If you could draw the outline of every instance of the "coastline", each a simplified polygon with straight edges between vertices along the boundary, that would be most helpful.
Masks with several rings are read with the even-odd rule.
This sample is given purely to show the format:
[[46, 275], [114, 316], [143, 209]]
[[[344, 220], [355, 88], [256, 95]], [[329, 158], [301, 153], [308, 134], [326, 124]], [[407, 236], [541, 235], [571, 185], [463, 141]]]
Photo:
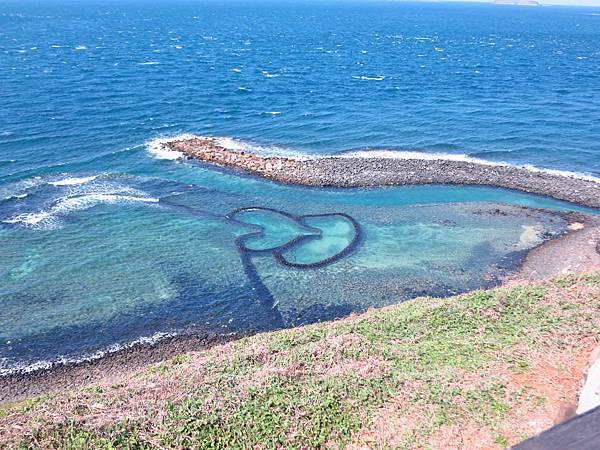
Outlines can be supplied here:
[[316, 187], [369, 187], [438, 184], [491, 186], [551, 197], [593, 208], [600, 208], [600, 183], [591, 179], [580, 178], [513, 166], [446, 159], [426, 159], [342, 156], [328, 156], [309, 158], [274, 156], [266, 156], [225, 147], [215, 138], [187, 136], [181, 139], [163, 140], [157, 143], [164, 152], [171, 152], [174, 158], [178, 155], [214, 165], [240, 170], [249, 174], [281, 183]]
[[516, 282], [532, 282], [546, 280], [556, 276], [589, 272], [600, 268], [600, 218], [588, 216], [566, 214], [565, 216], [571, 219], [571, 228], [567, 233], [555, 239], [551, 239], [532, 249], [528, 252], [517, 271], [505, 279], [504, 285]]
[[[301, 158], [259, 155], [240, 150], [233, 150], [220, 145], [215, 138], [186, 137], [182, 139], [159, 142], [166, 152], [175, 152], [189, 158], [216, 165], [244, 171], [249, 174], [282, 183], [318, 187], [361, 187], [427, 184], [488, 185], [553, 197], [591, 207], [600, 207], [600, 183], [585, 179], [558, 175], [509, 166], [480, 164], [475, 162], [435, 159], [424, 160], [375, 157], [333, 156], [314, 158]], [[152, 343], [137, 343], [99, 357], [78, 362], [57, 363], [45, 368], [0, 375], [0, 404], [20, 400], [54, 391], [82, 387], [97, 380], [120, 376], [187, 352], [203, 350], [255, 333], [251, 332], [232, 336], [210, 333], [169, 336]], [[572, 226], [568, 232], [556, 238], [545, 241], [525, 254], [513, 271], [494, 286], [503, 286], [547, 280], [558, 275], [582, 273], [600, 269], [600, 218], [581, 213], [559, 212]]]
[[[101, 379], [116, 378], [154, 364], [163, 362], [178, 355], [193, 351], [204, 350], [255, 334], [251, 332], [245, 334], [229, 335], [218, 335], [213, 333], [180, 335], [168, 337], [152, 343], [139, 343], [105, 355], [99, 358], [64, 364], [58, 363], [46, 368], [0, 376], [0, 404], [22, 400], [54, 391], [80, 388]], [[600, 269], [600, 218], [589, 216], [583, 213], [559, 213], [566, 218], [573, 226], [568, 232], [556, 238], [545, 241], [527, 252], [514, 271], [496, 285], [489, 288], [533, 283], [547, 280], [556, 276], [589, 272]]]
[[[10, 448], [35, 447], [52, 448], [62, 441], [90, 448], [120, 446], [175, 448], [232, 446], [253, 448], [269, 439], [274, 442], [304, 446], [309, 439], [319, 447], [332, 442], [349, 448], [394, 447], [399, 443], [418, 441], [420, 447], [438, 446], [443, 449], [460, 442], [464, 448], [507, 448], [574, 415], [591, 352], [598, 346], [599, 304], [600, 272], [596, 272], [438, 299], [422, 297], [414, 301], [371, 310], [335, 321], [264, 333], [202, 351], [191, 351], [143, 369], [109, 375], [80, 387], [28, 400], [0, 405], [0, 444]], [[439, 413], [445, 413], [454, 420], [439, 422]]]
[[12, 402], [46, 394], [53, 391], [68, 390], [85, 386], [101, 379], [109, 379], [113, 377], [121, 377], [125, 374], [130, 373], [150, 365], [164, 361], [174, 356], [192, 351], [200, 351], [241, 338], [246, 335], [218, 335], [213, 333], [179, 335], [165, 338], [152, 343], [139, 343], [104, 355], [98, 358], [68, 363], [57, 363], [47, 368], [43, 368], [25, 372], [18, 372], [0, 376], [0, 404]]

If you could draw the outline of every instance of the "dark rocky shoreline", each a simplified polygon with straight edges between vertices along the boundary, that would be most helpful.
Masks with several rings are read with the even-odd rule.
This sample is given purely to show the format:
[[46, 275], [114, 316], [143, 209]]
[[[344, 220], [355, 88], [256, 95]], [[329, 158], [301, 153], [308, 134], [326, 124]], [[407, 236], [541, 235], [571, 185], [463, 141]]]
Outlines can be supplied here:
[[439, 159], [428, 160], [372, 157], [332, 156], [306, 159], [268, 156], [228, 149], [220, 145], [216, 139], [196, 137], [166, 142], [162, 144], [167, 149], [181, 153], [187, 157], [208, 163], [240, 170], [247, 173], [282, 183], [323, 187], [363, 187], [440, 184], [493, 186], [546, 196], [594, 208], [600, 208], [600, 183], [590, 180], [505, 165], [490, 165], [471, 162]]
[[192, 351], [199, 351], [240, 338], [246, 335], [220, 335], [207, 332], [201, 333], [175, 336], [163, 339], [151, 344], [141, 343], [105, 355], [100, 358], [67, 364], [57, 363], [51, 367], [36, 370], [29, 372], [18, 372], [7, 375], [0, 376], [0, 403], [16, 401], [40, 395], [57, 390], [66, 390], [91, 384], [96, 380], [109, 378], [113, 376], [120, 376], [152, 364], [161, 362], [180, 354]]

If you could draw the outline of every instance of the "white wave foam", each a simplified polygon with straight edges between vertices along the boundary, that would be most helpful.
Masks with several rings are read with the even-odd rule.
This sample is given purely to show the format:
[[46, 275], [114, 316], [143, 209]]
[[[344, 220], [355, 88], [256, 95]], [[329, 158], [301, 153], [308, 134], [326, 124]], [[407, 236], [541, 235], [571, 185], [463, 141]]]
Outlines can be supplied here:
[[18, 215], [8, 219], [3, 220], [4, 223], [14, 224], [18, 223], [22, 223], [26, 225], [35, 225], [50, 218], [50, 212], [40, 212], [38, 213], [26, 213]]
[[357, 79], [365, 81], [381, 81], [385, 79], [385, 76], [353, 76], [354, 79]]
[[87, 47], [84, 45], [79, 45], [75, 47], [75, 50], [87, 50]]
[[78, 178], [76, 177], [68, 178], [61, 180], [50, 182], [48, 183], [54, 186], [67, 186], [83, 184], [93, 181], [98, 178], [98, 174], [94, 176], [82, 177]]
[[[443, 160], [465, 162], [490, 166], [510, 166], [525, 169], [529, 171], [546, 173], [559, 176], [581, 179], [600, 183], [600, 178], [589, 174], [554, 169], [540, 168], [530, 165], [517, 165], [504, 162], [500, 162], [471, 157], [465, 154], [441, 153], [431, 153], [415, 151], [389, 150], [359, 150], [336, 155], [321, 155], [325, 157], [344, 158], [379, 158], [402, 159], [412, 159], [428, 161]], [[215, 137], [187, 134], [183, 134], [172, 137], [157, 138], [147, 143], [148, 150], [156, 157], [162, 159], [178, 159], [185, 156], [181, 153], [168, 149], [163, 145], [168, 142], [195, 138], [204, 139], [212, 139], [218, 145], [231, 150], [248, 152], [266, 156], [274, 156], [300, 160], [306, 160], [315, 158], [315, 156], [293, 149], [274, 145], [270, 146], [261, 145], [248, 141], [227, 137]]]
[[138, 64], [140, 65], [158, 65], [161, 63], [157, 61], [149, 61], [147, 62], [142, 62]]
[[220, 137], [197, 135], [187, 133], [168, 137], [162, 137], [153, 139], [147, 142], [146, 145], [148, 152], [158, 159], [176, 160], [184, 158], [184, 154], [167, 148], [165, 144], [172, 141], [191, 139], [207, 139], [212, 140], [218, 145], [230, 150], [241, 151], [269, 156], [279, 156], [288, 158], [303, 159], [309, 159], [309, 155], [292, 149], [279, 146], [267, 146], [258, 144], [248, 141], [226, 137]]
[[8, 219], [3, 220], [4, 223], [15, 224], [21, 223], [26, 226], [33, 227], [42, 227], [46, 229], [51, 229], [56, 228], [59, 224], [59, 217], [74, 211], [87, 209], [98, 204], [127, 203], [137, 202], [158, 203], [160, 199], [147, 197], [138, 197], [126, 195], [108, 194], [87, 194], [61, 198], [49, 209], [36, 212], [24, 213], [14, 216]]
[[149, 197], [142, 192], [130, 187], [113, 183], [99, 182], [88, 184], [94, 180], [70, 179], [73, 181], [60, 186], [69, 186], [68, 194], [58, 198], [46, 209], [22, 213], [3, 220], [4, 223], [15, 224], [21, 224], [27, 227], [50, 229], [58, 228], [61, 223], [61, 217], [75, 211], [87, 209], [98, 204], [127, 203], [141, 202], [148, 203], [160, 202], [158, 198]]
[[600, 183], [600, 178], [597, 177], [590, 174], [576, 172], [570, 171], [566, 171], [557, 169], [539, 168], [535, 166], [531, 165], [524, 165], [522, 166], [518, 166], [530, 171], [535, 172], [547, 173], [550, 174], [564, 177], [575, 178], [591, 181], [598, 183]]
[[146, 142], [146, 148], [151, 155], [157, 159], [174, 160], [180, 159], [186, 156], [182, 153], [170, 149], [164, 144], [174, 141], [202, 137], [191, 134], [181, 134], [170, 137], [159, 137]]
[[144, 336], [124, 344], [113, 344], [106, 348], [77, 358], [63, 357], [52, 360], [44, 360], [31, 364], [26, 365], [20, 364], [9, 366], [7, 359], [3, 358], [0, 362], [0, 376], [4, 376], [16, 373], [30, 373], [39, 370], [49, 369], [56, 365], [71, 364], [75, 364], [83, 362], [96, 360], [108, 355], [139, 345], [151, 345], [156, 343], [161, 340], [171, 337], [177, 336], [177, 333], [158, 332], [149, 336]]
[[274, 145], [268, 146], [258, 144], [248, 141], [226, 137], [214, 137], [215, 143], [227, 149], [238, 151], [243, 151], [251, 153], [254, 153], [266, 156], [277, 156], [302, 160], [309, 159], [309, 155], [293, 149]]
[[469, 156], [465, 154], [437, 153], [430, 153], [414, 151], [392, 150], [359, 150], [348, 152], [335, 156], [342, 158], [371, 158], [402, 159], [433, 160], [447, 160], [469, 162], [490, 165], [504, 165], [506, 164], [469, 157]]
[[18, 181], [10, 184], [0, 189], [0, 198], [4, 198], [7, 199], [19, 195], [23, 195], [27, 190], [38, 186], [44, 183], [43, 177], [36, 176], [34, 177]]
[[0, 190], [0, 198], [10, 199], [11, 198], [24, 198], [28, 195], [27, 191], [30, 189], [35, 188], [46, 183], [55, 186], [74, 186], [88, 183], [97, 179], [101, 175], [93, 175], [95, 176], [81, 177], [71, 177], [57, 180], [53, 178], [53, 181], [47, 181], [49, 177], [43, 177], [37, 176], [12, 183], [1, 189]]
[[9, 196], [5, 197], [5, 200], [9, 200], [14, 198], [19, 199], [23, 199], [27, 197], [28, 195], [28, 193], [22, 193], [18, 194], [13, 194]]
[[600, 178], [594, 176], [590, 174], [559, 170], [555, 169], [539, 168], [532, 165], [517, 165], [504, 162], [499, 162], [470, 157], [465, 154], [439, 153], [430, 153], [414, 151], [388, 150], [359, 150], [334, 156], [340, 158], [374, 158], [407, 159], [413, 159], [429, 161], [440, 160], [444, 160], [475, 163], [476, 164], [491, 166], [508, 166], [526, 169], [527, 171], [546, 173], [559, 176], [582, 179], [600, 183]]
[[221, 146], [231, 150], [244, 151], [249, 150], [248, 144], [240, 140], [228, 137], [218, 137], [214, 138], [216, 143]]

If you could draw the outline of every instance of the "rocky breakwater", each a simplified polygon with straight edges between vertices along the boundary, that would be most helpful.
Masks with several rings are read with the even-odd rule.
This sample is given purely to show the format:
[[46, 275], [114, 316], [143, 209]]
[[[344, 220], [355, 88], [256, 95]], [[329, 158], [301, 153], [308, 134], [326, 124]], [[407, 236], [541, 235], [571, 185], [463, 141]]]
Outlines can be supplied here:
[[195, 137], [170, 141], [163, 144], [170, 150], [179, 152], [190, 158], [226, 167], [242, 170], [248, 173], [283, 183], [311, 186], [356, 187], [390, 186], [426, 184], [445, 184], [494, 186], [547, 196], [595, 208], [600, 208], [600, 182], [594, 180], [505, 165], [497, 165], [442, 159], [411, 159], [375, 157], [332, 156], [308, 158], [294, 158], [274, 156], [262, 156], [252, 152], [229, 149], [219, 144], [218, 139]]
[[210, 138], [188, 138], [190, 139], [175, 140], [163, 143], [167, 149], [181, 153], [187, 157], [220, 166], [238, 169], [251, 174], [287, 183], [306, 184], [299, 178], [295, 177], [302, 168], [304, 160], [279, 157], [261, 156], [254, 153], [229, 149], [220, 145], [216, 139]]

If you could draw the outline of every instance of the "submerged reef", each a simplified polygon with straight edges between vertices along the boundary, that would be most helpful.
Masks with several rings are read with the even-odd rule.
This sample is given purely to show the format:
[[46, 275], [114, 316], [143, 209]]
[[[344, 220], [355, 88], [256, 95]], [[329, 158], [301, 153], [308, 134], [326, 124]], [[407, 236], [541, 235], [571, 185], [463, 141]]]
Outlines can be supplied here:
[[241, 170], [250, 174], [284, 183], [309, 186], [332, 187], [361, 187], [433, 184], [474, 185], [501, 187], [529, 193], [548, 196], [594, 208], [600, 208], [600, 183], [594, 180], [513, 166], [443, 159], [412, 159], [377, 157], [335, 156], [304, 158], [273, 156], [263, 156], [245, 151], [226, 148], [215, 138], [191, 137], [160, 143], [168, 150], [178, 152], [189, 158], [217, 165]]

